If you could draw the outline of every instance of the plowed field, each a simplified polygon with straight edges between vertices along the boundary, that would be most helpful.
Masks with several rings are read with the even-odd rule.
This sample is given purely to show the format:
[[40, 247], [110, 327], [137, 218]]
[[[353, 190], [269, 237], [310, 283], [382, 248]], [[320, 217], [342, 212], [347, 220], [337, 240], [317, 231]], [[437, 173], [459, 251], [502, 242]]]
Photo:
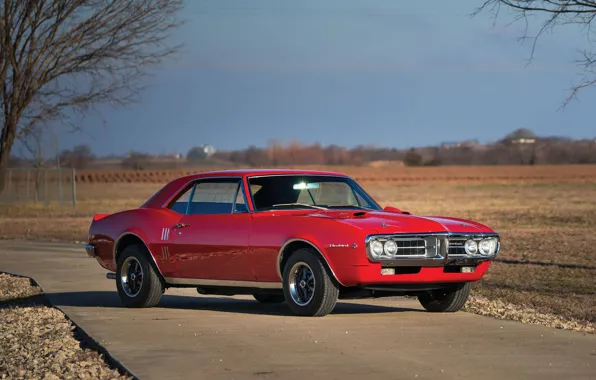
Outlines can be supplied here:
[[[326, 170], [345, 173], [362, 182], [396, 182], [455, 181], [500, 182], [540, 181], [557, 182], [596, 181], [596, 165], [539, 165], [535, 166], [451, 166], [429, 167], [390, 167], [376, 168], [361, 166], [295, 167], [297, 168]], [[202, 167], [197, 169], [171, 170], [81, 170], [76, 172], [76, 183], [164, 183], [177, 177], [196, 173], [223, 169], [216, 167]], [[26, 172], [22, 171], [13, 173], [13, 181], [25, 180]], [[71, 174], [70, 170], [66, 170], [62, 175], [62, 181], [70, 183]], [[57, 179], [56, 173], [50, 173], [49, 177], [44, 180], [54, 183]]]

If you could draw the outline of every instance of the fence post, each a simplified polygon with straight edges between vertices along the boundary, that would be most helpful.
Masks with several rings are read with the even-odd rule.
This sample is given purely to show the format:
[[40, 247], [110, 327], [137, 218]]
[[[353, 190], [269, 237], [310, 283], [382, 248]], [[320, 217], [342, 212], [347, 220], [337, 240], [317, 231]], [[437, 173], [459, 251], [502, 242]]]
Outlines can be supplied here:
[[44, 170], [44, 197], [46, 204], [49, 204], [48, 192], [48, 188], [47, 175], [49, 169], [47, 168], [45, 169]]
[[76, 180], [75, 178], [76, 174], [76, 170], [73, 166], [72, 171], [72, 201], [73, 207], [76, 207]]
[[62, 204], [62, 175], [61, 170], [62, 170], [59, 166], [58, 171], [58, 196], [59, 204]]
[[38, 167], [36, 167], [34, 177], [34, 201], [36, 204], [39, 200], [39, 189], [40, 183], [39, 179], [40, 175], [40, 168]]
[[11, 185], [12, 169], [8, 169], [8, 177], [7, 186], [8, 184], [7, 191], [7, 201], [10, 202], [11, 200]]
[[27, 173], [26, 178], [26, 202], [30, 201], [29, 200], [29, 189], [30, 175], [30, 171], [28, 168], [26, 172]]

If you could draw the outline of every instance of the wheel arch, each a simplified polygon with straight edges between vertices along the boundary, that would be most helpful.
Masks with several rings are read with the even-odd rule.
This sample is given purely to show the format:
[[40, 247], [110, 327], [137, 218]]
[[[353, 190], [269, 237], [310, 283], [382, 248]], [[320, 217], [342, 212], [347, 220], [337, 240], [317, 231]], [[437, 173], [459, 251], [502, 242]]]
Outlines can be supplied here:
[[325, 268], [328, 270], [331, 276], [336, 282], [342, 286], [346, 286], [340, 282], [325, 256], [319, 248], [315, 244], [308, 240], [300, 238], [294, 238], [286, 241], [279, 250], [277, 262], [277, 273], [281, 281], [283, 282], [283, 267], [293, 252], [301, 248], [308, 248], [312, 250], [323, 260]]
[[164, 285], [166, 284], [165, 278], [162, 273], [156, 262], [155, 257], [143, 239], [137, 234], [133, 232], [125, 232], [119, 236], [114, 245], [113, 255], [114, 263], [115, 267], [117, 267], [117, 262], [119, 256], [125, 248], [131, 245], [141, 245], [145, 249], [145, 253], [148, 257], [150, 265], [152, 265], [157, 274]]

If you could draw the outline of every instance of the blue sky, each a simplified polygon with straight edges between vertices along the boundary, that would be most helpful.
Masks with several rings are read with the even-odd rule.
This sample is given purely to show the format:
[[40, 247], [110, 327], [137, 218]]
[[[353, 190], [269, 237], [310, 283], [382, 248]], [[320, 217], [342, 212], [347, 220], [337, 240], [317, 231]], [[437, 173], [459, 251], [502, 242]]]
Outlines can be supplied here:
[[590, 121], [596, 96], [590, 88], [581, 93], [579, 102], [573, 102], [564, 111], [556, 111], [578, 78], [577, 49], [587, 46], [585, 38], [574, 28], [558, 30], [540, 40], [534, 61], [529, 67], [530, 43], [521, 44], [516, 38], [523, 34], [523, 24], [506, 25], [513, 19], [505, 13], [494, 26], [490, 15], [468, 16], [483, 0], [433, 1], [380, 0], [190, 0], [183, 16], [187, 22], [173, 37], [185, 44], [184, 53], [157, 71], [140, 103], [124, 110], [102, 109], [106, 127], [98, 117], [85, 120], [85, 133], [61, 135], [60, 146], [65, 149], [79, 143], [90, 143], [97, 154], [123, 153], [134, 149], [153, 153], [186, 152], [193, 146], [208, 143], [219, 149], [241, 149], [250, 145], [265, 146], [269, 140], [299, 140], [305, 143], [337, 144], [350, 147], [362, 144], [402, 148], [473, 138], [486, 142], [498, 139], [516, 128], [528, 128], [540, 135], [562, 135], [579, 138], [596, 136], [596, 131]]

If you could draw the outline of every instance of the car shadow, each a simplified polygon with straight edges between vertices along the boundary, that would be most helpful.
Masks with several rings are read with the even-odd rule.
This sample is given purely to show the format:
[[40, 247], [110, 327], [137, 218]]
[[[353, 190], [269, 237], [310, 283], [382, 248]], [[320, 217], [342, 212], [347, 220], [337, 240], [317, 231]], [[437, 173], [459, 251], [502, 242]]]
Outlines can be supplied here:
[[[289, 316], [293, 315], [286, 303], [276, 304], [262, 304], [255, 300], [238, 299], [231, 297], [218, 297], [169, 295], [165, 293], [156, 308], [188, 310], [206, 310], [229, 313], [268, 315], [278, 315]], [[52, 304], [56, 306], [122, 308], [124, 307], [115, 291], [85, 291], [79, 292], [45, 293]], [[364, 314], [406, 312], [422, 312], [418, 309], [374, 305], [352, 302], [348, 303], [339, 300], [332, 314], [338, 315], [353, 314]]]

